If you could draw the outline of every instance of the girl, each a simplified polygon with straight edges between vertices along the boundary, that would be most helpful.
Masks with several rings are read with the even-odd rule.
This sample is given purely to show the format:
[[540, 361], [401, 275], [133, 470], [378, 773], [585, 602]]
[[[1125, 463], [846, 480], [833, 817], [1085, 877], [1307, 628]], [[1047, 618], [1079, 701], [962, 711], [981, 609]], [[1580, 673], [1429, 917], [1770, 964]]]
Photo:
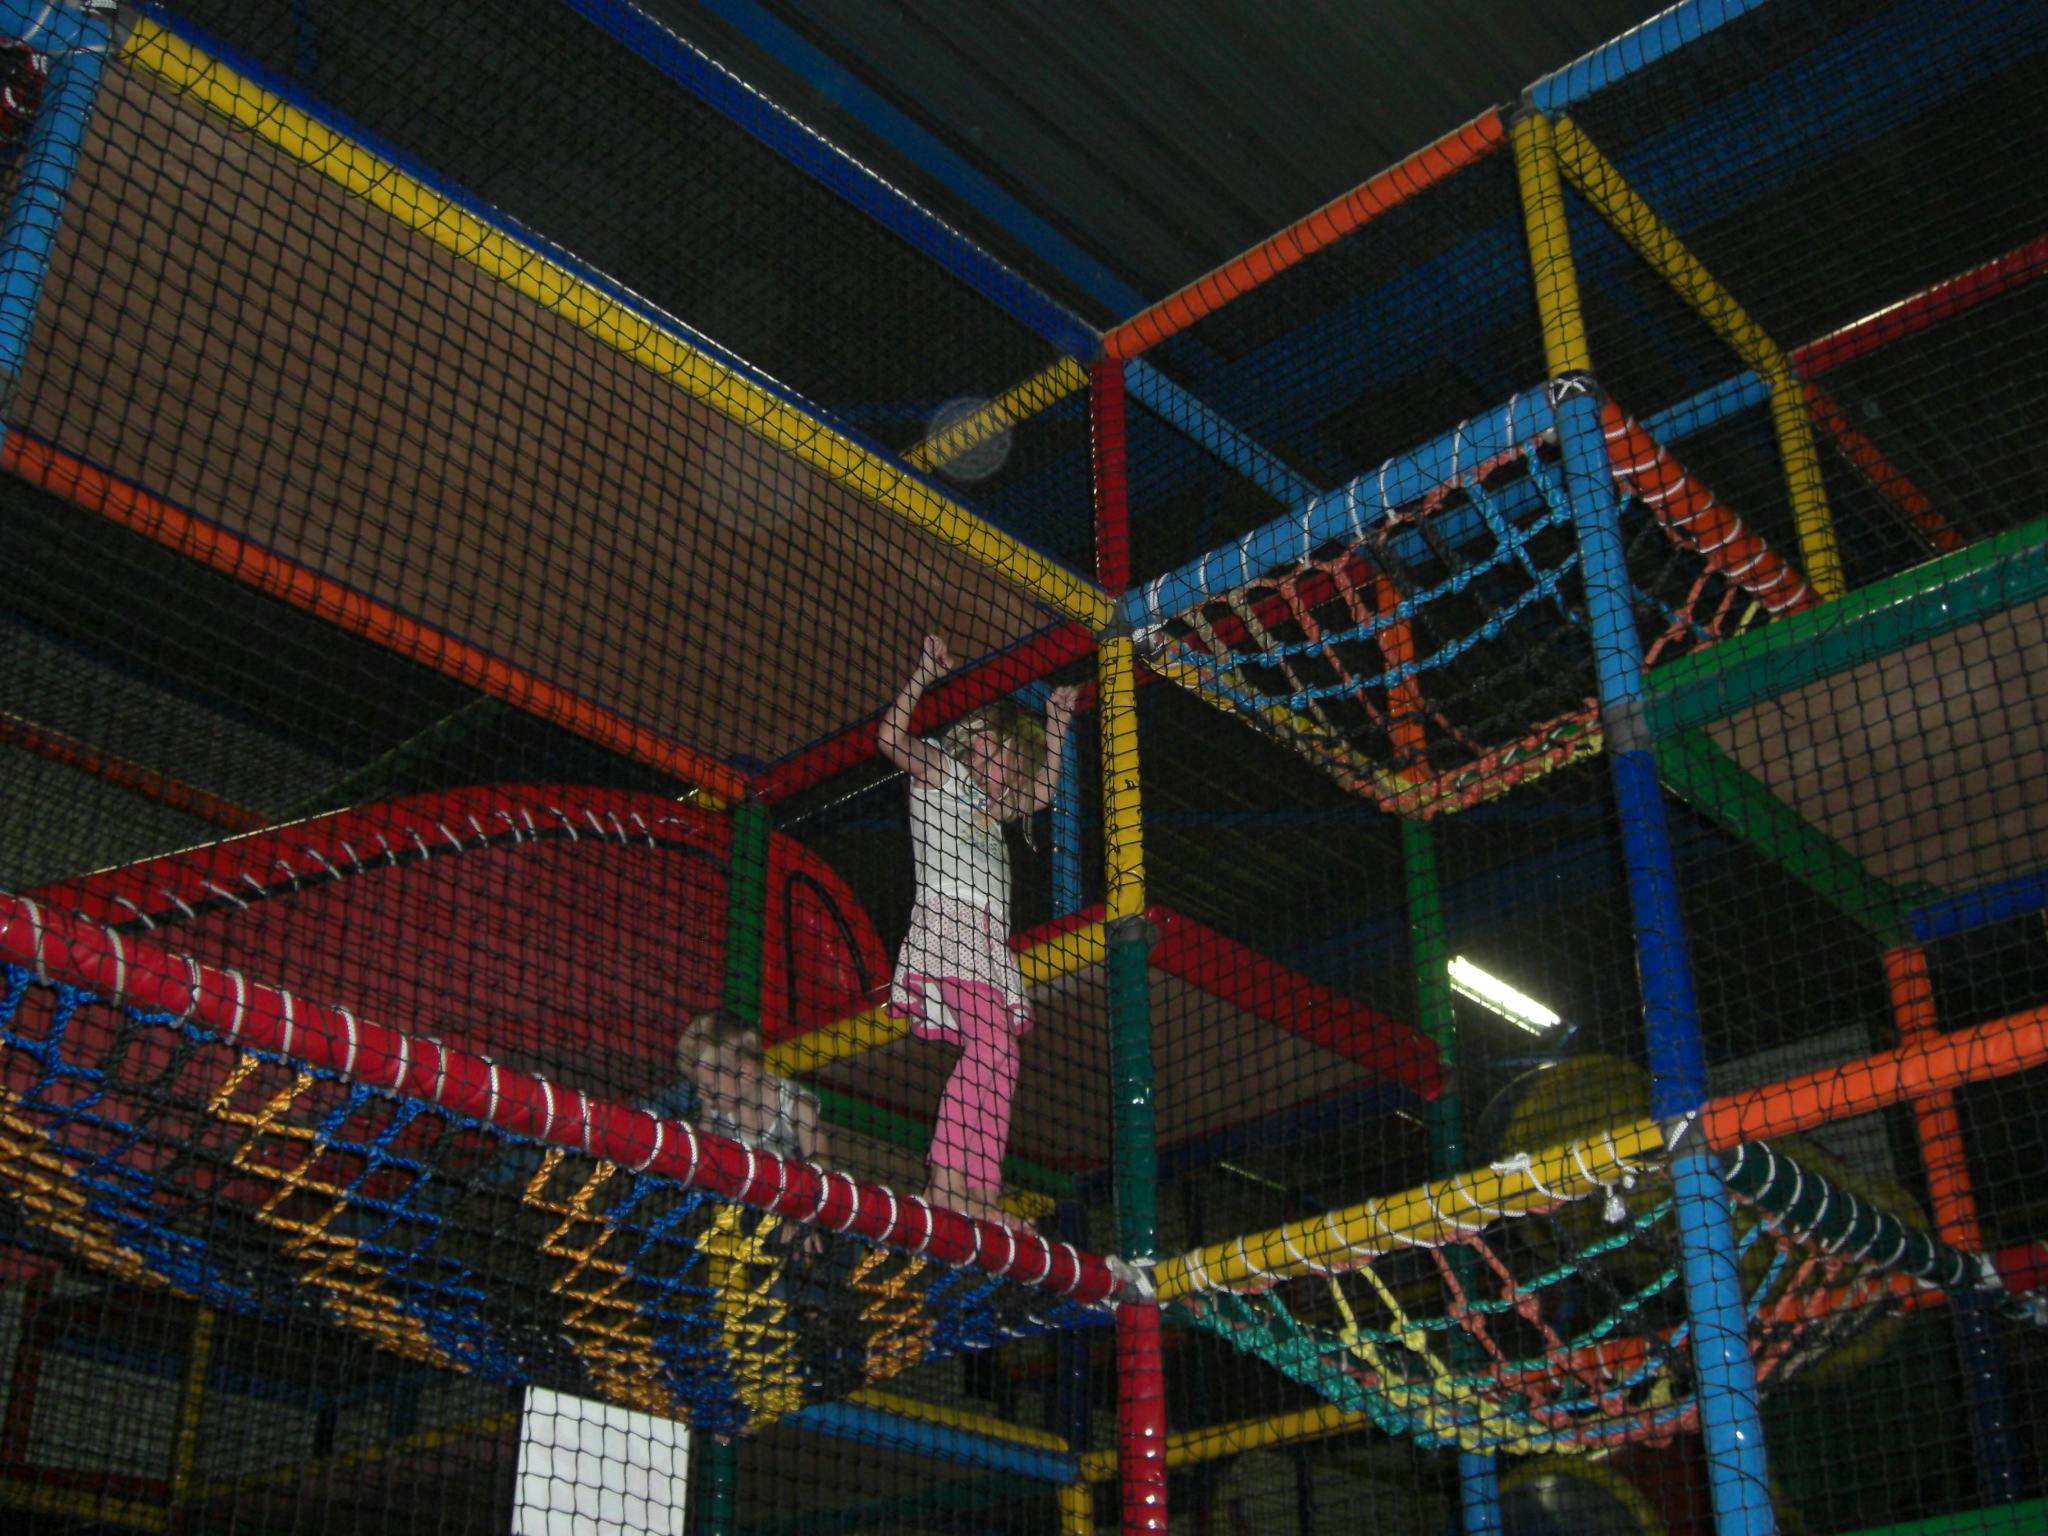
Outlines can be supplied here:
[[929, 1199], [971, 1216], [1024, 1227], [1001, 1209], [1001, 1173], [1018, 1067], [1017, 1040], [1033, 1022], [1016, 961], [1008, 945], [1010, 880], [1004, 823], [1033, 815], [1050, 803], [1063, 763], [1076, 689], [1058, 688], [1049, 695], [1043, 731], [1007, 699], [977, 711], [934, 740], [910, 735], [912, 715], [926, 688], [954, 666], [942, 640], [927, 636], [917, 668], [880, 723], [879, 747], [910, 776], [910, 819], [917, 885], [916, 904], [891, 982], [890, 1011], [907, 1018], [917, 1038], [952, 1041], [961, 1054], [942, 1096], [929, 1154]]

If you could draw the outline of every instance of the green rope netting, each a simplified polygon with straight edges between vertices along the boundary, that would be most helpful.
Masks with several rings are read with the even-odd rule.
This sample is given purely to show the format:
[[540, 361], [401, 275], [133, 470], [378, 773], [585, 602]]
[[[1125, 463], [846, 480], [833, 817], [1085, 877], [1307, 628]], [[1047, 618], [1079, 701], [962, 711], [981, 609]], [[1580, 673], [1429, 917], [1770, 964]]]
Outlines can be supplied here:
[[[1623, 1444], [1660, 1444], [1697, 1428], [1684, 1293], [1679, 1281], [1675, 1203], [1659, 1174], [1650, 1174], [1635, 1191], [1640, 1210], [1630, 1213], [1619, 1189], [1605, 1192], [1605, 1231], [1590, 1237], [1576, 1201], [1434, 1245], [1415, 1243], [1348, 1270], [1301, 1275], [1259, 1293], [1209, 1292], [1180, 1303], [1180, 1316], [1336, 1404], [1426, 1445], [1525, 1455], [1591, 1452]], [[1779, 1150], [1756, 1144], [1727, 1153], [1723, 1175], [1738, 1201], [1738, 1263], [1759, 1386], [1769, 1390], [1886, 1322], [1915, 1292], [1998, 1289], [1995, 1269], [1841, 1186], [1837, 1178]], [[1885, 1347], [1879, 1332], [1867, 1352]]]

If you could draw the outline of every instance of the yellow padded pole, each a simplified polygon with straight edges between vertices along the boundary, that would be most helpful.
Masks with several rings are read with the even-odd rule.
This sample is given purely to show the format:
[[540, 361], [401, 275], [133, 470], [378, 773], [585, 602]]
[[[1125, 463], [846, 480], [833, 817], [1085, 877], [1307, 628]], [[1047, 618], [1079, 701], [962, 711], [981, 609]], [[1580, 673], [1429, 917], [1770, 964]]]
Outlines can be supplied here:
[[885, 1007], [877, 1006], [774, 1045], [764, 1053], [764, 1063], [769, 1071], [781, 1076], [803, 1076], [832, 1063], [888, 1046], [908, 1034], [908, 1021], [891, 1015]]
[[[1374, 1421], [1367, 1413], [1348, 1411], [1329, 1403], [1268, 1417], [1173, 1434], [1168, 1439], [1168, 1467], [1179, 1468], [1248, 1451], [1289, 1445], [1372, 1427]], [[1089, 1452], [1080, 1459], [1083, 1483], [1103, 1482], [1116, 1475], [1116, 1454], [1112, 1449]]]
[[366, 1467], [382, 1461], [401, 1461], [468, 1440], [492, 1440], [518, 1427], [522, 1413], [517, 1408], [492, 1413], [452, 1425], [419, 1432], [398, 1440], [374, 1443], [324, 1457], [290, 1462], [275, 1467], [211, 1482], [191, 1492], [192, 1502], [209, 1503], [267, 1486], [304, 1481], [314, 1482], [357, 1467]]
[[170, 1502], [175, 1507], [188, 1497], [195, 1464], [205, 1389], [211, 1361], [215, 1328], [215, 1313], [209, 1306], [197, 1308], [190, 1337], [190, 1345], [177, 1413], [170, 1482]]
[[1084, 1481], [1063, 1485], [1057, 1490], [1060, 1536], [1095, 1536], [1092, 1484]]
[[[834, 1062], [890, 1045], [908, 1034], [908, 1021], [892, 1016], [884, 1007], [878, 1006], [770, 1047], [763, 1058], [769, 1070], [784, 1076], [802, 1076]], [[1028, 990], [1102, 963], [1106, 950], [1105, 926], [1097, 921], [1053, 936], [1018, 955], [1019, 971]]]
[[1442, 1245], [1497, 1219], [1579, 1198], [1661, 1164], [1665, 1145], [1656, 1122], [1647, 1118], [1599, 1136], [1558, 1146], [1492, 1167], [1436, 1179], [1410, 1190], [1228, 1242], [1209, 1245], [1162, 1264], [1156, 1278], [1162, 1302], [1214, 1289], [1257, 1290], [1280, 1278], [1322, 1269], [1354, 1267], [1397, 1247]]
[[984, 442], [1045, 411], [1053, 405], [1087, 387], [1089, 380], [1088, 371], [1075, 359], [1063, 356], [1037, 373], [1002, 392], [988, 403], [952, 422], [910, 448], [903, 456], [912, 466], [922, 470], [944, 469], [949, 461], [970, 452]]
[[1846, 586], [1803, 388], [1787, 355], [1636, 191], [1590, 139], [1566, 116], [1552, 124], [1557, 159], [1565, 175], [1617, 232], [1770, 387], [1770, 410], [1808, 581], [1823, 598], [1840, 597]]
[[1551, 377], [1592, 370], [1591, 354], [1585, 336], [1576, 269], [1568, 229], [1552, 123], [1547, 117], [1531, 112], [1519, 118], [1510, 129], [1527, 242], [1533, 264], [1535, 295], [1544, 341], [1546, 371]]
[[1098, 715], [1101, 731], [1105, 842], [1108, 888], [1105, 914], [1110, 921], [1142, 915], [1145, 905], [1138, 762], [1138, 732], [1134, 644], [1129, 635], [1106, 639], [1098, 648]]
[[1099, 588], [1011, 538], [895, 465], [785, 401], [615, 298], [145, 18], [138, 16], [124, 49], [124, 60], [155, 75], [164, 86], [199, 102], [421, 235], [483, 271], [859, 495], [952, 546], [1069, 617], [1099, 628], [1110, 620], [1114, 606]]
[[874, 1388], [864, 1388], [851, 1393], [850, 1402], [908, 1418], [953, 1428], [1008, 1443], [1063, 1453], [1069, 1449], [1066, 1441], [1058, 1435], [1001, 1419]]

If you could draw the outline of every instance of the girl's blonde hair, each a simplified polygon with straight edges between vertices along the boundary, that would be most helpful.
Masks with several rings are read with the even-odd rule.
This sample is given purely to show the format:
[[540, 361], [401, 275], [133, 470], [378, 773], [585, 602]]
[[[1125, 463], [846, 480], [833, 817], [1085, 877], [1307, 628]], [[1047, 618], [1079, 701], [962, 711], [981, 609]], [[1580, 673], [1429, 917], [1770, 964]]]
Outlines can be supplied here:
[[732, 1009], [720, 1007], [696, 1014], [679, 1036], [676, 1047], [676, 1058], [679, 1066], [702, 1061], [716, 1048], [729, 1046], [758, 1057], [761, 1050], [761, 1041], [758, 1029]]
[[1047, 751], [1046, 734], [1042, 720], [1006, 696], [972, 711], [951, 725], [941, 737], [941, 745], [948, 754], [964, 765], [968, 764], [972, 738], [981, 731], [992, 732], [1012, 749], [1017, 756], [1022, 785], [1035, 783], [1043, 767]]

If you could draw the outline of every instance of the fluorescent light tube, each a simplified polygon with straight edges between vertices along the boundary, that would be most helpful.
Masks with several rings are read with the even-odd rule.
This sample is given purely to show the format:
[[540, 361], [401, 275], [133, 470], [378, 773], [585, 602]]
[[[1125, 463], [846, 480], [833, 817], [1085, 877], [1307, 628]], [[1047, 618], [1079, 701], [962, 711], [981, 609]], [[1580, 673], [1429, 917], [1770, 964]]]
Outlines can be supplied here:
[[1449, 977], [1454, 991], [1483, 1006], [1531, 1034], [1541, 1035], [1561, 1022], [1560, 1015], [1505, 983], [1461, 955], [1449, 961]]

